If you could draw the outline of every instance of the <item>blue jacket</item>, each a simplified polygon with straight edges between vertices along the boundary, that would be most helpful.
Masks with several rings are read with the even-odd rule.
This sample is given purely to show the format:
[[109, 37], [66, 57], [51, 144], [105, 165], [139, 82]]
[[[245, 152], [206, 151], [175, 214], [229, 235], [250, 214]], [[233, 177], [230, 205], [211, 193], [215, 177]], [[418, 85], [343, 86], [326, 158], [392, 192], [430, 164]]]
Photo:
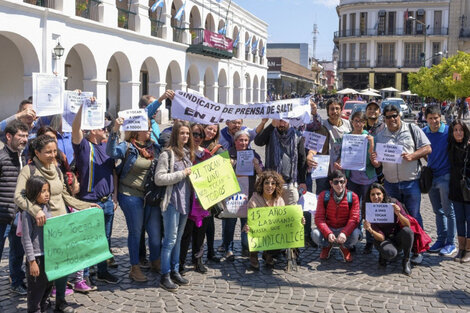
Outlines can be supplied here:
[[161, 105], [163, 103], [161, 103], [157, 100], [156, 100], [150, 104], [146, 107], [146, 112], [147, 110], [148, 117], [151, 121], [151, 126], [152, 130], [151, 137], [154, 142], [159, 146], [158, 140], [160, 135], [160, 131], [158, 123], [152, 118], [153, 116]]
[[[138, 158], [139, 152], [133, 145], [125, 141], [118, 144], [118, 138], [117, 133], [112, 133], [109, 138], [107, 142], [106, 148], [106, 152], [111, 158], [116, 159], [123, 159], [122, 163], [115, 169], [120, 178], [125, 177], [132, 167]], [[155, 155], [156, 159], [159, 156], [160, 149], [154, 142]], [[129, 152], [127, 153], [128, 148]]]

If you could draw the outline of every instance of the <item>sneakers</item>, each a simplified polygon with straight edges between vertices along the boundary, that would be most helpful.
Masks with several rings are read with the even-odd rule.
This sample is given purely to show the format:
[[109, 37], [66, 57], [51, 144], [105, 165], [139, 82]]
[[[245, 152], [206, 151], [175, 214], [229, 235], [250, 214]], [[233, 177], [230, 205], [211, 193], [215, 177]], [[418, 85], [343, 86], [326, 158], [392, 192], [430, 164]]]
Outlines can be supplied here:
[[445, 246], [445, 244], [443, 242], [437, 241], [428, 249], [428, 252], [433, 253], [439, 253]]
[[83, 281], [76, 282], [73, 287], [74, 291], [75, 291], [83, 293], [87, 293], [93, 289], [89, 286], [87, 284], [85, 280], [81, 280]]
[[411, 263], [416, 265], [417, 264], [421, 264], [421, 263], [423, 259], [423, 255], [421, 254], [413, 254], [413, 257], [412, 255], [410, 262], [411, 260]]
[[107, 265], [110, 268], [118, 268], [118, 264], [115, 262], [115, 258], [113, 257], [111, 258], [107, 260], [106, 259]]
[[225, 252], [225, 247], [224, 249], [223, 245], [222, 245], [218, 247], [217, 250], [217, 251], [221, 253]]
[[250, 257], [250, 251], [247, 249], [242, 249], [242, 257]]
[[110, 284], [116, 284], [119, 282], [118, 278], [106, 271], [107, 272], [100, 274], [101, 273], [97, 273], [96, 280], [106, 282]]
[[352, 262], [352, 257], [351, 253], [349, 249], [343, 245], [340, 245], [339, 248], [345, 262]]
[[[66, 296], [74, 294], [74, 293], [73, 289], [72, 289], [67, 286], [66, 285], [65, 296]], [[51, 292], [51, 297], [56, 297], [56, 289], [54, 286]]]
[[90, 291], [96, 291], [98, 289], [96, 285], [94, 283], [90, 278], [89, 276], [86, 276], [84, 279], [88, 287], [89, 286], [91, 288]]
[[9, 290], [15, 293], [23, 296], [27, 295], [27, 288], [24, 284], [20, 284], [20, 285], [15, 287], [11, 286]]
[[330, 245], [326, 247], [323, 247], [321, 252], [320, 257], [321, 260], [325, 260], [329, 258], [330, 257], [331, 249], [332, 249], [332, 245]]
[[439, 254], [445, 256], [450, 256], [454, 254], [457, 250], [456, 246], [453, 244], [448, 244], [450, 245], [446, 245], [440, 250]]
[[235, 259], [235, 257], [232, 251], [228, 251], [225, 255], [225, 257], [224, 255], [226, 261], [233, 262]]

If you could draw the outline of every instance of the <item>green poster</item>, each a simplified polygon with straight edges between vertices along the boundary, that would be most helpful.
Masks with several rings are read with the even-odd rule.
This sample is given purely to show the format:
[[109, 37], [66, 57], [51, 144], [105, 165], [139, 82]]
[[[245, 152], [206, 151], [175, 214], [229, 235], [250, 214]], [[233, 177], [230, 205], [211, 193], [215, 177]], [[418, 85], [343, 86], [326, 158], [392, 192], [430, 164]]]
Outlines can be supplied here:
[[109, 248], [105, 233], [104, 220], [104, 215], [102, 209], [96, 208], [88, 209], [48, 219], [44, 227], [44, 244], [45, 270], [49, 281], [65, 276], [88, 267], [99, 263], [112, 257]]
[[190, 178], [192, 185], [203, 208], [207, 210], [208, 209], [215, 204], [241, 191], [227, 151], [221, 154], [216, 155], [205, 161], [191, 167], [191, 173]]
[[304, 227], [302, 224], [303, 213], [300, 205], [289, 205], [291, 206], [273, 207], [265, 207], [248, 209], [248, 225], [250, 229], [248, 233], [249, 251], [260, 251], [280, 249], [304, 247]]

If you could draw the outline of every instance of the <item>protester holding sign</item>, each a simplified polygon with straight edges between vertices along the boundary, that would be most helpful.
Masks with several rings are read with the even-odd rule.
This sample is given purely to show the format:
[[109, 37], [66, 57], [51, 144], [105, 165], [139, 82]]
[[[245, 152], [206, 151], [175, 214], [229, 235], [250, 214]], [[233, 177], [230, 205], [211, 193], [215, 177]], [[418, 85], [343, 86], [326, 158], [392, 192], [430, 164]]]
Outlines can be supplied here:
[[413, 245], [414, 238], [414, 234], [410, 227], [410, 221], [408, 215], [403, 208], [400, 202], [394, 199], [389, 198], [383, 186], [377, 183], [373, 183], [367, 191], [365, 199], [362, 206], [365, 213], [365, 203], [392, 203], [394, 214], [394, 219], [393, 223], [371, 223], [365, 219], [364, 224], [364, 228], [374, 237], [374, 244], [379, 252], [379, 265], [386, 266], [387, 262], [395, 258], [399, 250], [403, 248], [403, 259], [402, 263], [403, 269], [403, 273], [409, 276], [411, 272], [410, 256]]
[[[207, 268], [203, 265], [202, 258], [204, 251], [204, 239], [209, 222], [211, 213], [210, 210], [204, 210], [199, 201], [195, 192], [192, 192], [191, 197], [191, 208], [181, 241], [180, 264], [179, 269], [180, 273], [184, 274], [185, 262], [191, 240], [192, 240], [192, 263], [195, 267], [195, 271], [203, 274], [207, 272]], [[212, 157], [210, 153], [207, 149], [200, 147], [205, 137], [204, 129], [201, 124], [193, 124], [191, 127], [193, 138], [195, 154], [195, 160], [193, 164], [199, 163]]]
[[[58, 148], [55, 163], [55, 165], [59, 167], [63, 174], [70, 171], [70, 168], [68, 160], [64, 152], [63, 152], [59, 149]], [[37, 136], [46, 135], [50, 137], [54, 138], [57, 143], [57, 134], [58, 134], [52, 127], [48, 126], [41, 126], [37, 132]]]
[[160, 285], [163, 289], [174, 292], [178, 289], [178, 285], [188, 285], [189, 281], [183, 278], [179, 272], [179, 261], [181, 246], [181, 241], [188, 216], [190, 208], [190, 201], [191, 185], [188, 177], [191, 173], [192, 162], [194, 159], [193, 138], [190, 126], [188, 122], [176, 122], [173, 127], [168, 146], [160, 155], [155, 176], [155, 183], [159, 186], [166, 186], [165, 193], [160, 205], [163, 218], [164, 230], [164, 236], [161, 255], [161, 275]]
[[[266, 171], [259, 175], [259, 176], [254, 187], [255, 191], [248, 202], [248, 210], [258, 207], [267, 207], [284, 206], [285, 203], [282, 197], [283, 192], [282, 187], [284, 183], [283, 179], [277, 172], [271, 171]], [[266, 266], [271, 267], [274, 265], [274, 261], [273, 257], [279, 250], [271, 250], [263, 252], [263, 256]], [[259, 269], [258, 252], [250, 252], [250, 266], [257, 271]], [[250, 232], [249, 226], [245, 223], [244, 232]]]
[[[27, 296], [28, 308], [28, 312], [45, 312], [48, 300], [53, 284], [49, 282], [45, 272], [44, 244], [43, 239], [43, 227], [38, 225], [35, 220], [27, 211], [22, 212], [22, 235], [21, 239], [25, 252], [27, 262], [28, 298]], [[49, 184], [46, 179], [40, 176], [31, 176], [26, 183], [26, 196], [30, 202], [42, 207], [42, 211], [48, 219], [51, 216], [49, 212], [50, 188]], [[64, 308], [66, 303], [57, 305]], [[58, 303], [63, 299], [57, 299]]]
[[135, 281], [139, 282], [143, 282], [147, 281], [147, 277], [143, 274], [139, 265], [139, 247], [142, 228], [144, 224], [149, 237], [150, 261], [154, 270], [158, 271], [160, 267], [161, 229], [161, 214], [158, 207], [149, 205], [144, 202], [144, 187], [146, 179], [152, 165], [152, 161], [158, 157], [159, 149], [157, 145], [150, 139], [150, 122], [146, 131], [131, 131], [125, 133], [125, 141], [118, 144], [118, 130], [125, 120], [122, 118], [116, 118], [114, 127], [106, 146], [106, 153], [113, 159], [122, 159], [121, 164], [117, 171], [119, 175], [118, 201], [126, 219], [126, 223], [128, 227], [128, 244], [131, 267], [129, 277]]
[[[67, 213], [66, 209], [66, 205], [79, 210], [94, 207], [99, 207], [97, 204], [81, 201], [72, 197], [68, 192], [64, 183], [64, 178], [61, 172], [54, 164], [57, 151], [57, 145], [54, 139], [46, 135], [43, 135], [36, 138], [31, 145], [31, 163], [21, 170], [15, 192], [15, 202], [19, 208], [27, 212], [35, 218], [37, 226], [43, 226], [47, 220], [45, 214], [42, 210], [42, 207], [28, 200], [25, 194], [26, 182], [32, 176], [36, 175], [44, 177], [47, 181], [50, 187], [50, 199], [49, 204], [51, 216], [59, 216]], [[56, 307], [60, 313], [65, 302], [65, 289], [67, 280], [66, 276], [55, 281], [57, 291], [56, 298]]]
[[261, 122], [256, 129], [250, 129], [243, 125], [243, 119], [238, 119], [226, 121], [227, 126], [220, 131], [220, 143], [225, 150], [227, 150], [234, 145], [234, 136], [238, 131], [243, 130], [247, 130], [249, 134], [250, 142], [255, 139], [255, 138], [263, 129], [268, 119], [263, 118]]
[[331, 250], [334, 244], [338, 244], [345, 262], [352, 262], [352, 256], [350, 250], [357, 242], [361, 233], [357, 226], [360, 218], [359, 201], [358, 196], [354, 193], [346, 189], [347, 180], [344, 173], [336, 169], [330, 174], [329, 178], [331, 189], [320, 193], [317, 204], [317, 208], [315, 216], [315, 223], [317, 227], [313, 232], [313, 239], [316, 244], [323, 247], [320, 255], [320, 259], [325, 260], [329, 258]]
[[[249, 132], [245, 130], [239, 130], [234, 136], [234, 147], [229, 148], [230, 161], [234, 168], [235, 169], [238, 163], [237, 152], [250, 150], [253, 151], [255, 157], [253, 159], [254, 171], [253, 175], [237, 175], [237, 179], [239, 183], [241, 192], [227, 199], [226, 202], [227, 210], [234, 214], [240, 218], [241, 230], [247, 222], [246, 215], [248, 201], [255, 189], [256, 175], [262, 174], [263, 168], [262, 163], [259, 155], [254, 150], [248, 149], [250, 138]], [[225, 250], [225, 259], [232, 262], [235, 258], [233, 252], [233, 240], [237, 219], [237, 217], [224, 219], [223, 230], [223, 246]], [[244, 256], [249, 256], [248, 240], [246, 233], [241, 232], [242, 254]]]

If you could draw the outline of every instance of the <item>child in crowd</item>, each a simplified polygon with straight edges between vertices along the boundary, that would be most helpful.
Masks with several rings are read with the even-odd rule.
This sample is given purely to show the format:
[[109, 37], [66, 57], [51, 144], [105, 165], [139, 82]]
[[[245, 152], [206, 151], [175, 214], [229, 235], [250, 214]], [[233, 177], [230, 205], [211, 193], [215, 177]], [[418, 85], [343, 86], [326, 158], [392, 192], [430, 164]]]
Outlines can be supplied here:
[[[87, 293], [90, 291], [97, 290], [96, 286], [91, 287], [91, 286], [87, 284], [87, 280], [85, 279], [84, 270], [81, 270], [71, 275], [70, 276], [70, 281], [73, 285], [73, 290], [79, 292], [83, 293]], [[70, 195], [74, 197], [77, 195], [80, 190], [80, 184], [75, 174], [71, 172], [66, 172], [64, 176], [66, 188]], [[75, 211], [72, 207], [68, 207], [68, 212], [71, 213]], [[88, 275], [85, 276], [89, 279]], [[67, 293], [69, 289], [67, 289], [66, 292]]]
[[[27, 308], [28, 312], [45, 312], [47, 309], [47, 301], [52, 288], [52, 282], [49, 282], [45, 273], [43, 236], [43, 229], [36, 224], [35, 218], [25, 211], [22, 214], [22, 242], [27, 260]], [[50, 187], [48, 182], [41, 176], [33, 176], [26, 181], [26, 196], [28, 200], [42, 207], [43, 211], [47, 218], [51, 217], [48, 205], [50, 197]]]

